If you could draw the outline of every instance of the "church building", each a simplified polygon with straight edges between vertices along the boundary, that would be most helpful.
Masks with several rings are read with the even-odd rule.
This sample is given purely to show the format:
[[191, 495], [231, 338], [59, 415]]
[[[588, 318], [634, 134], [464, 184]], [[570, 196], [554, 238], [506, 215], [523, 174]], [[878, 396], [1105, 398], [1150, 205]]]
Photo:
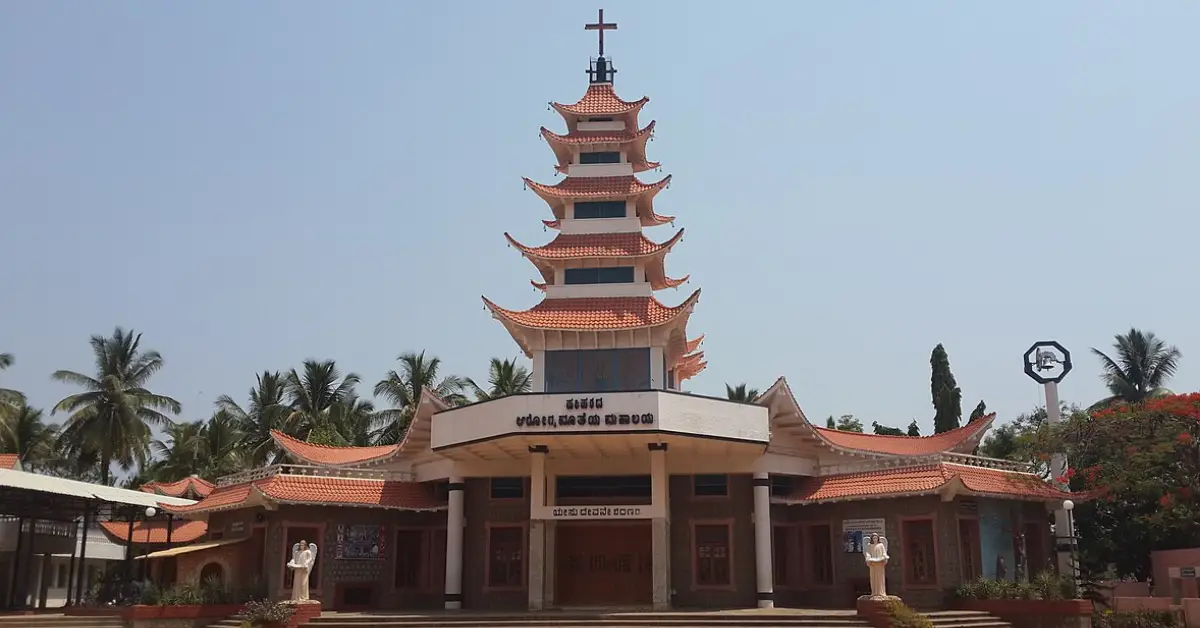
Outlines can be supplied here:
[[659, 213], [654, 205], [672, 177], [652, 178], [659, 166], [646, 152], [656, 124], [638, 121], [649, 99], [624, 100], [615, 92], [613, 63], [604, 54], [603, 34], [617, 26], [598, 20], [600, 44], [583, 97], [571, 104], [551, 103], [564, 132], [540, 129], [563, 179], [554, 185], [525, 180], [528, 188], [548, 206], [554, 238], [543, 245], [507, 240], [535, 268], [541, 301], [529, 309], [509, 309], [484, 298], [486, 307], [532, 362], [533, 391], [453, 408], [425, 389], [399, 445], [327, 448], [274, 433], [289, 462], [220, 479], [195, 505], [167, 508], [176, 517], [207, 521], [205, 544], [173, 550], [171, 572], [181, 579], [216, 573], [232, 579], [264, 578], [272, 596], [289, 595], [291, 546], [303, 539], [318, 545], [309, 591], [328, 609], [539, 609], [582, 607], [714, 608], [789, 606], [850, 608], [869, 587], [862, 538], [876, 532], [888, 539], [887, 587], [913, 606], [938, 606], [949, 589], [981, 575], [1007, 577], [1040, 571], [1051, 563], [1050, 511], [1067, 496], [1021, 465], [972, 455], [995, 415], [931, 437], [882, 436], [833, 430], [811, 423], [783, 377], [751, 404], [687, 393], [684, 384], [706, 367], [701, 337], [686, 330], [700, 290], [671, 305], [658, 295], [689, 280], [668, 275], [665, 261], [685, 231], [667, 231], [676, 219]]

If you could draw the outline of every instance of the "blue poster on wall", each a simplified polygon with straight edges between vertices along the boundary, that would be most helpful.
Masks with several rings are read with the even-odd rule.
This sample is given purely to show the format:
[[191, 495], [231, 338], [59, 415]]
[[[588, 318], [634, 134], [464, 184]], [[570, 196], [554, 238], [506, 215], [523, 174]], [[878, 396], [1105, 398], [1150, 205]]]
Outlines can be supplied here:
[[863, 553], [863, 535], [862, 531], [854, 531], [848, 531], [844, 532], [844, 551], [847, 553]]
[[355, 525], [339, 525], [337, 529], [337, 539], [335, 551], [335, 558], [341, 560], [383, 560], [385, 545], [385, 538], [383, 526], [374, 524], [359, 524]]

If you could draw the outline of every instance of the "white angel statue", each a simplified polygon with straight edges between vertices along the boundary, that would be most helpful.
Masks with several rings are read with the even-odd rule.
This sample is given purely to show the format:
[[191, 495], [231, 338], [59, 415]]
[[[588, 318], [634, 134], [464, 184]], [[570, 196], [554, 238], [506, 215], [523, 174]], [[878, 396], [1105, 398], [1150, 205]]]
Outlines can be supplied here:
[[292, 546], [292, 559], [285, 565], [293, 571], [292, 602], [309, 602], [309, 576], [317, 558], [318, 548], [316, 544], [302, 540]]
[[869, 570], [870, 581], [871, 599], [887, 599], [885, 576], [885, 568], [889, 559], [887, 538], [876, 533], [872, 533], [868, 542], [864, 544], [863, 552], [866, 564]]

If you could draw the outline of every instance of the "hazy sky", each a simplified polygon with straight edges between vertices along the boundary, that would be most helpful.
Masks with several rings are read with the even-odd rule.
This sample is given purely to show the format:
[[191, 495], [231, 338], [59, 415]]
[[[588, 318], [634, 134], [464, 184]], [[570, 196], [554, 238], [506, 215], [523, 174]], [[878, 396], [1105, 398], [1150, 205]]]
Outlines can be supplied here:
[[[889, 425], [931, 427], [928, 354], [945, 342], [968, 412], [981, 397], [1005, 420], [1039, 403], [1039, 389], [1021, 371], [1021, 355], [1032, 341], [1054, 337], [1075, 351], [1077, 367], [1061, 388], [1064, 401], [1089, 403], [1105, 394], [1089, 347], [1109, 348], [1113, 335], [1134, 326], [1154, 331], [1185, 351], [1175, 390], [1200, 389], [1200, 330], [1196, 292], [1200, 151], [1199, 2], [638, 2], [610, 0], [603, 7], [620, 29], [606, 38], [623, 98], [651, 97], [641, 121], [659, 120], [648, 154], [676, 177], [655, 205], [688, 231], [667, 262], [671, 276], [692, 275], [691, 285], [658, 296], [672, 306], [698, 286], [704, 290], [689, 329], [705, 335], [709, 369], [687, 387], [698, 393], [722, 395], [725, 381], [764, 388], [784, 374], [811, 419], [846, 413]], [[18, 360], [0, 379], [46, 408], [73, 390], [49, 379], [54, 369], [93, 370], [87, 337], [132, 326], [167, 362], [150, 387], [183, 401], [186, 419], [205, 418], [219, 393], [243, 400], [258, 370], [296, 367], [306, 358], [332, 358], [372, 386], [404, 351], [424, 349], [443, 358], [446, 370], [483, 379], [489, 357], [517, 356], [518, 347], [484, 309], [480, 294], [513, 309], [535, 305], [534, 267], [505, 243], [503, 232], [535, 246], [551, 239], [540, 223], [550, 212], [519, 177], [554, 183], [553, 157], [537, 128], [565, 128], [546, 101], [574, 102], [584, 93], [595, 2], [71, 2], [10, 0], [0, 6], [0, 347]], [[674, 230], [659, 226], [648, 235], [665, 240]]]

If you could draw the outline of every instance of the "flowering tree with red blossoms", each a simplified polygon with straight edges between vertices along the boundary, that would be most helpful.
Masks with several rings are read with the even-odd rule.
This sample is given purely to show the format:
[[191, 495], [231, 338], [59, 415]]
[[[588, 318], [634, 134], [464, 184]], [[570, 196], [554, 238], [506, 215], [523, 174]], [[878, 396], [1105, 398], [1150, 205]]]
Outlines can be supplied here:
[[1094, 497], [1077, 506], [1075, 513], [1082, 562], [1091, 569], [1102, 570], [1114, 563], [1119, 575], [1149, 576], [1149, 551], [1200, 546], [1200, 393], [1153, 398], [1136, 405], [1120, 404], [1088, 414], [1076, 414], [1057, 429], [1045, 433], [1038, 440], [1039, 457], [1046, 460], [1052, 452], [1065, 452], [1071, 465], [1064, 478], [1075, 492], [1095, 491]]

